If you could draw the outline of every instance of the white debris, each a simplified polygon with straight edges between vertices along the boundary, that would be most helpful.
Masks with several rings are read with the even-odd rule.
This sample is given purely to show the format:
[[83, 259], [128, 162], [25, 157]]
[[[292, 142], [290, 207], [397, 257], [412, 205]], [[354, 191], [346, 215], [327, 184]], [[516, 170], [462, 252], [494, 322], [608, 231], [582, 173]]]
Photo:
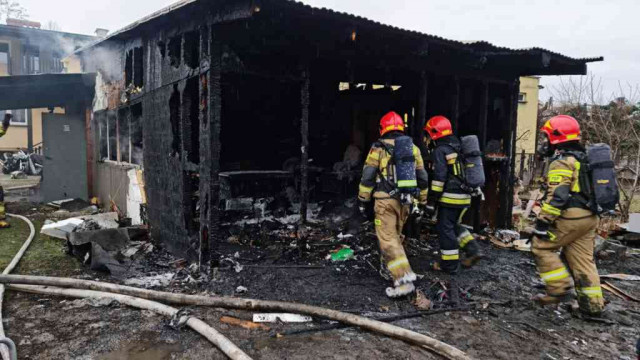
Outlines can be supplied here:
[[49, 236], [65, 240], [67, 239], [67, 235], [73, 231], [77, 227], [85, 221], [76, 217], [68, 219], [53, 223], [44, 225], [41, 229], [41, 233]]
[[190, 273], [193, 274], [197, 274], [199, 271], [199, 265], [196, 263], [192, 263], [188, 268]]
[[139, 243], [138, 245], [132, 246], [128, 248], [124, 251], [122, 253], [123, 256], [129, 258], [135, 255], [140, 249], [141, 245]]
[[312, 318], [308, 316], [304, 316], [296, 314], [286, 313], [263, 313], [259, 314], [253, 314], [253, 322], [260, 323], [266, 322], [269, 323], [273, 323], [279, 321], [287, 323], [298, 323], [311, 322]]
[[[66, 240], [68, 236], [68, 234], [72, 232], [86, 221], [91, 221], [98, 225], [100, 229], [111, 229], [118, 228], [119, 224], [117, 223], [118, 215], [116, 212], [107, 213], [70, 218], [56, 222], [49, 223], [45, 223], [41, 229], [41, 233], [49, 236]], [[64, 212], [69, 213], [66, 210]]]
[[86, 220], [91, 220], [95, 222], [102, 229], [111, 229], [119, 227], [118, 220], [118, 212], [108, 212], [110, 213], [105, 213], [83, 216], [79, 219]]
[[519, 232], [512, 230], [500, 229], [502, 230], [497, 230], [495, 234], [497, 238], [501, 241], [505, 243], [511, 243], [515, 240], [519, 240], [520, 236]]
[[345, 234], [341, 233], [337, 236], [339, 240], [340, 239], [345, 239], [354, 237], [354, 235], [352, 234]]
[[139, 278], [133, 278], [127, 279], [123, 282], [127, 285], [138, 286], [146, 287], [144, 288], [153, 287], [168, 286], [175, 275], [172, 273], [167, 273], [151, 276]]
[[236, 293], [240, 294], [248, 292], [248, 289], [246, 287], [242, 286], [238, 286], [235, 291]]
[[19, 171], [13, 171], [11, 174], [11, 179], [26, 179], [27, 177], [27, 176], [23, 171], [17, 170]]

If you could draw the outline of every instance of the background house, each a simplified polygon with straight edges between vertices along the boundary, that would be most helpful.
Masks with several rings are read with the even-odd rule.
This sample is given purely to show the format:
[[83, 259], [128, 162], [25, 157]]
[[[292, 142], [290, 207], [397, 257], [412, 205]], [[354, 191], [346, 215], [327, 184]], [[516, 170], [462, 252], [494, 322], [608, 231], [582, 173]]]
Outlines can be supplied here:
[[520, 77], [520, 87], [518, 97], [518, 119], [516, 141], [516, 172], [519, 178], [523, 180], [524, 184], [528, 184], [531, 179], [533, 169], [535, 166], [535, 152], [537, 144], [538, 124], [538, 114], [540, 82], [540, 78], [535, 76]]
[[[11, 19], [7, 19], [7, 25], [0, 24], [0, 76], [10, 76], [63, 73], [64, 69], [62, 59], [80, 47], [87, 44], [95, 39], [96, 37], [41, 29], [38, 22]], [[20, 148], [33, 149], [40, 152], [42, 148], [42, 113], [50, 112], [49, 109], [14, 109], [6, 111], [13, 113], [12, 128], [5, 136], [0, 139], [0, 151], [15, 151]], [[62, 113], [64, 109], [56, 108], [55, 113]], [[4, 111], [0, 111], [0, 117], [4, 116]]]

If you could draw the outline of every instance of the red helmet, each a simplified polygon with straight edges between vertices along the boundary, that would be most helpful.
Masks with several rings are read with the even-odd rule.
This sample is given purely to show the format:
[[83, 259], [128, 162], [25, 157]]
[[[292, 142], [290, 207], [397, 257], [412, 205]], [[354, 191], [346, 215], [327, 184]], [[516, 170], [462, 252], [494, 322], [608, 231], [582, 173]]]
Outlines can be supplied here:
[[391, 131], [404, 131], [404, 123], [403, 119], [400, 115], [395, 112], [391, 111], [382, 117], [380, 121], [380, 134], [381, 136]]
[[433, 117], [428, 120], [425, 126], [424, 130], [428, 133], [432, 140], [436, 140], [447, 136], [452, 135], [452, 126], [450, 120], [443, 116], [439, 115]]
[[554, 145], [570, 141], [576, 141], [580, 140], [581, 133], [580, 126], [576, 119], [567, 115], [558, 115], [548, 120], [540, 130], [547, 135], [550, 144]]

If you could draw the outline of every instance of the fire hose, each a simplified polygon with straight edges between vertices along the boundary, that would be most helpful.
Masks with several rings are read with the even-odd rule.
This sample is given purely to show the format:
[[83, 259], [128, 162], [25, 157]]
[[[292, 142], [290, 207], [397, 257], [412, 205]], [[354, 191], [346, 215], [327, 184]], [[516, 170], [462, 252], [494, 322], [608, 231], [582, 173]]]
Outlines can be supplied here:
[[[7, 360], [13, 360], [17, 359], [17, 352], [15, 344], [9, 339], [5, 337], [2, 319], [2, 304], [5, 288], [4, 284], [0, 284], [0, 345], [0, 358]], [[9, 274], [16, 266], [35, 237], [35, 228], [30, 220], [23, 216], [14, 214], [7, 214], [8, 216], [20, 219], [26, 222], [30, 229], [30, 234], [29, 236], [20, 249], [9, 264], [1, 274]]]
[[[298, 313], [314, 316], [337, 321], [408, 342], [417, 345], [434, 352], [448, 359], [459, 360], [469, 360], [468, 354], [452, 346], [430, 337], [404, 328], [356, 315], [309, 305], [277, 301], [211, 296], [191, 295], [150, 290], [103, 282], [68, 278], [16, 275], [10, 275], [3, 273], [0, 277], [0, 285], [7, 283], [7, 288], [13, 290], [34, 293], [67, 296], [74, 297], [111, 298], [128, 305], [153, 310], [159, 313], [175, 317], [179, 310], [159, 303], [164, 302], [183, 305], [208, 306], [245, 310], [280, 311]], [[203, 322], [194, 318], [189, 318], [185, 323], [211, 340], [208, 336], [199, 331], [192, 325], [197, 322], [202, 326], [208, 327], [208, 332], [216, 338], [227, 340], [215, 344], [232, 359], [248, 359], [250, 358], [225, 337]], [[233, 352], [227, 352], [220, 344], [232, 345]], [[25, 251], [27, 246], [23, 246]]]
[[[160, 314], [175, 317], [179, 317], [178, 323], [183, 323], [202, 335], [215, 345], [232, 360], [251, 360], [251, 358], [226, 337], [204, 322], [196, 318], [188, 316], [181, 316], [179, 310], [153, 301], [122, 295], [99, 292], [74, 289], [58, 289], [13, 285], [9, 285], [8, 288], [18, 291], [83, 298], [109, 298], [130, 306], [153, 311]], [[17, 360], [17, 351], [14, 343], [9, 339], [4, 337], [4, 332], [1, 320], [1, 311], [2, 299], [5, 286], [0, 282], [0, 345], [0, 354], [4, 360]], [[16, 255], [2, 273], [4, 275], [8, 274], [13, 270], [24, 254], [31, 243], [35, 235], [35, 228], [29, 219], [20, 215], [8, 214], [9, 216], [23, 220], [30, 226], [30, 235]]]

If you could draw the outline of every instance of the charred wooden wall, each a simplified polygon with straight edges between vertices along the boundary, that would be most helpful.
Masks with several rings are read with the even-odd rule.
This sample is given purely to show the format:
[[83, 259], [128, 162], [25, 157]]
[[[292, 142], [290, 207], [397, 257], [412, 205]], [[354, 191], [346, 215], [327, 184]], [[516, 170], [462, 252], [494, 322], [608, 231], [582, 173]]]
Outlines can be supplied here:
[[[442, 64], [426, 63], [420, 68], [399, 58], [395, 68], [381, 61], [367, 64], [362, 54], [359, 58], [355, 48], [324, 58], [328, 42], [323, 40], [296, 53], [294, 45], [286, 44], [288, 53], [281, 55], [283, 41], [267, 31], [270, 21], [245, 22], [257, 9], [249, 2], [234, 9], [190, 17], [175, 16], [162, 24], [140, 28], [139, 36], [124, 40], [120, 45], [116, 63], [120, 66], [121, 80], [111, 68], [110, 77], [124, 84], [119, 90], [123, 93], [121, 108], [141, 102], [143, 118], [144, 171], [152, 236], [166, 244], [171, 251], [207, 266], [211, 263], [210, 255], [220, 240], [220, 171], [258, 169], [262, 166], [273, 169], [290, 156], [298, 159], [301, 183], [297, 184], [301, 196], [304, 200], [311, 188], [307, 158], [322, 167], [329, 167], [333, 161], [340, 161], [345, 147], [354, 140], [354, 129], [375, 136], [379, 116], [390, 109], [407, 114], [412, 136], [420, 142], [424, 121], [435, 114], [450, 117], [461, 135], [478, 134], [484, 151], [490, 141], [498, 142], [500, 151], [508, 158], [512, 156], [514, 122], [512, 100], [517, 91], [516, 74], [484, 75], [479, 71], [457, 73], [455, 67], [447, 68]], [[494, 200], [500, 213], [494, 224], [507, 225], [510, 217], [509, 192], [513, 163], [508, 159], [497, 166], [497, 177], [493, 184]], [[338, 82], [401, 85], [401, 90], [393, 92], [389, 86], [379, 91], [338, 91]], [[254, 41], [262, 35], [273, 37], [260, 42]], [[370, 141], [361, 143], [365, 154]], [[476, 215], [475, 223], [480, 224], [478, 212], [469, 212]], [[272, 99], [263, 98], [267, 92]]]

